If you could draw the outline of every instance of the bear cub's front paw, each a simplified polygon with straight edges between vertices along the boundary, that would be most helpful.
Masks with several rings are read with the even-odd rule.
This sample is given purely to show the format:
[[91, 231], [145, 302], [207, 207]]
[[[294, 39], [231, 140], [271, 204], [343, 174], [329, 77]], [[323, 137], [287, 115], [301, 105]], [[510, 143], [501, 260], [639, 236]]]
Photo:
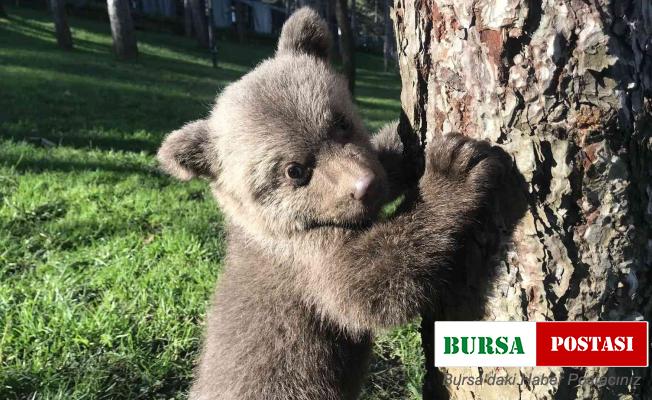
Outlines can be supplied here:
[[448, 201], [456, 201], [456, 195], [461, 196], [476, 203], [482, 202], [482, 197], [487, 195], [490, 190], [498, 186], [511, 161], [504, 151], [486, 141], [475, 140], [459, 134], [448, 134], [443, 136], [438, 136], [429, 143], [426, 149], [426, 166], [424, 176], [421, 183], [422, 192], [427, 195], [431, 194], [437, 197], [449, 196]]

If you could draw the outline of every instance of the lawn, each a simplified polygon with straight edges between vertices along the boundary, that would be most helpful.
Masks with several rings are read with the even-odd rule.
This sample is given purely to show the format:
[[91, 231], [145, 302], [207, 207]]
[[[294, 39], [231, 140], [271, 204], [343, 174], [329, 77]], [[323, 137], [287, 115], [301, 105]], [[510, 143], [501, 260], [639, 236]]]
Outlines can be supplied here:
[[[201, 337], [203, 316], [224, 257], [222, 217], [203, 182], [178, 183], [158, 172], [153, 154], [165, 133], [206, 114], [216, 93], [274, 51], [273, 46], [238, 44], [219, 40], [220, 69], [213, 69], [208, 58], [190, 39], [163, 33], [137, 32], [141, 57], [135, 62], [119, 62], [112, 57], [110, 31], [107, 23], [70, 18], [76, 49], [70, 53], [56, 49], [49, 17], [44, 11], [9, 8], [10, 19], [0, 19], [0, 399], [185, 399]], [[421, 360], [418, 334], [413, 326], [386, 333], [377, 342], [371, 375], [364, 391], [363, 399], [416, 398], [420, 390]], [[399, 82], [395, 73], [383, 73], [381, 58], [360, 53], [356, 99], [368, 127], [373, 130], [399, 115]]]

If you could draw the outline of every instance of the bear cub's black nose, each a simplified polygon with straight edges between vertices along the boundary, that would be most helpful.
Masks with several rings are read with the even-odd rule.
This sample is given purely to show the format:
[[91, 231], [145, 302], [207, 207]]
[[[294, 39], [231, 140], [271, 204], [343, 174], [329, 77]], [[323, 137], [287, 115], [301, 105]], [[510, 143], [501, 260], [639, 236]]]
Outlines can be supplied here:
[[357, 179], [354, 185], [354, 189], [352, 195], [353, 198], [357, 200], [361, 200], [371, 191], [370, 189], [373, 185], [376, 178], [375, 174], [370, 172]]

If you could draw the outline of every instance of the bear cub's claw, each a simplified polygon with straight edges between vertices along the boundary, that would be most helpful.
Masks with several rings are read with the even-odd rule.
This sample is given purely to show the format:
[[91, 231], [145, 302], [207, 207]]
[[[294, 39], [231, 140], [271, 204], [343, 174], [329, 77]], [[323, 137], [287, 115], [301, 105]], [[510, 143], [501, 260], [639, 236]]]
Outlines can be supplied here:
[[[439, 192], [448, 191], [453, 188], [460, 189], [455, 191], [468, 200], [475, 199], [474, 203], [483, 202], [480, 197], [486, 197], [488, 192], [500, 185], [506, 172], [510, 167], [511, 159], [503, 150], [483, 140], [477, 140], [458, 134], [449, 134], [435, 137], [426, 147], [426, 167], [424, 177], [425, 181], [421, 186], [426, 193], [433, 191]], [[450, 198], [451, 202], [456, 198]], [[454, 194], [449, 192], [449, 196]]]

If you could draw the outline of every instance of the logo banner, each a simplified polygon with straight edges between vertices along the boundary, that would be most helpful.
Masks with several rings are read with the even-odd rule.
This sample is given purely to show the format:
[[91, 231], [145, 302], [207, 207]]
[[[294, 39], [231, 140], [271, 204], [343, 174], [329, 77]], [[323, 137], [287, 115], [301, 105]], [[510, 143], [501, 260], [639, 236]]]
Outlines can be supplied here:
[[482, 321], [436, 321], [435, 326], [434, 361], [436, 367], [523, 367], [546, 366], [569, 367], [647, 367], [649, 354], [648, 321], [631, 321], [615, 322], [608, 321], [592, 322], [504, 322]]

